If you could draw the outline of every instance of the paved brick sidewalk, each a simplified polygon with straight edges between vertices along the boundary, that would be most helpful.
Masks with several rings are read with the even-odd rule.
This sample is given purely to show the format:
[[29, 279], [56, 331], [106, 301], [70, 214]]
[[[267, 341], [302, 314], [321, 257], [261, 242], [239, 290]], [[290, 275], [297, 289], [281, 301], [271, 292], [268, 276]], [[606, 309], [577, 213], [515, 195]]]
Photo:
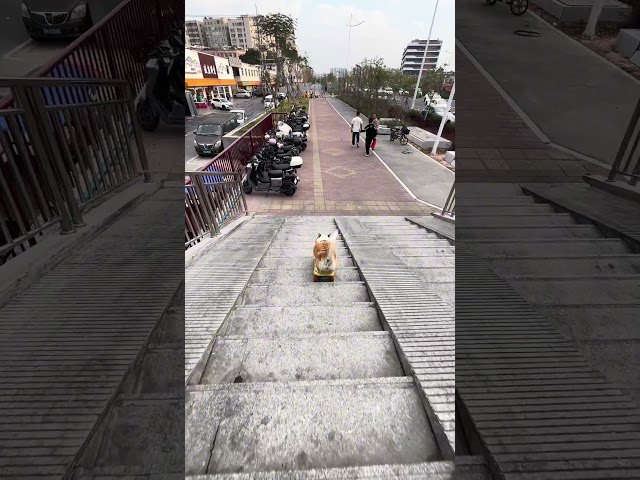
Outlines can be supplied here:
[[546, 145], [536, 136], [481, 73], [477, 69], [460, 49], [456, 48], [456, 70], [465, 81], [456, 93], [456, 103], [460, 105], [456, 120], [456, 177], [458, 181], [489, 182], [580, 182], [583, 174], [607, 174], [607, 170]]
[[296, 214], [347, 215], [356, 214], [376, 215], [428, 213], [433, 212], [432, 208], [413, 199], [386, 168], [373, 156], [365, 157], [363, 140], [359, 149], [351, 146], [349, 128], [338, 114], [325, 99], [312, 99], [310, 113], [311, 127], [307, 149], [302, 155], [304, 161], [303, 168], [299, 170], [301, 181], [297, 192], [292, 198], [276, 194], [253, 193], [246, 198], [250, 212], [291, 215]]

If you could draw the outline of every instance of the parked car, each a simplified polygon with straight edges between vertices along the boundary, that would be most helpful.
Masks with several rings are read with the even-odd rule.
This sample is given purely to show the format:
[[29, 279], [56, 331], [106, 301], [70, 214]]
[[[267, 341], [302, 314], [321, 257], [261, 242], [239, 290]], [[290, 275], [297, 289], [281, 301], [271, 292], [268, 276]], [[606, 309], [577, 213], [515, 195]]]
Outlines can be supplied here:
[[438, 104], [423, 110], [422, 115], [425, 119], [428, 117], [432, 117], [435, 121], [440, 122], [442, 118], [446, 115], [445, 127], [455, 124], [455, 113], [451, 111], [447, 112], [446, 104], [442, 105]]
[[242, 89], [238, 89], [234, 95], [237, 98], [250, 98], [252, 97], [252, 93]]
[[264, 97], [264, 108], [266, 109], [270, 109], [275, 107], [275, 103], [273, 95], [268, 95]]
[[71, 38], [80, 36], [93, 26], [90, 8], [86, 0], [23, 0], [21, 6], [23, 22], [29, 35], [35, 39], [58, 38]]
[[224, 110], [231, 110], [233, 107], [233, 103], [227, 99], [225, 98], [218, 97], [214, 97], [211, 102], [211, 105], [214, 109], [217, 108]]
[[219, 154], [224, 148], [222, 140], [223, 136], [239, 126], [239, 123], [235, 114], [233, 114], [218, 122], [204, 123], [200, 125], [192, 132], [195, 136], [194, 139], [194, 147], [198, 155], [203, 156], [214, 156]]
[[279, 101], [281, 101], [285, 99], [286, 97], [286, 93], [282, 92], [278, 92], [276, 95], [276, 99]]

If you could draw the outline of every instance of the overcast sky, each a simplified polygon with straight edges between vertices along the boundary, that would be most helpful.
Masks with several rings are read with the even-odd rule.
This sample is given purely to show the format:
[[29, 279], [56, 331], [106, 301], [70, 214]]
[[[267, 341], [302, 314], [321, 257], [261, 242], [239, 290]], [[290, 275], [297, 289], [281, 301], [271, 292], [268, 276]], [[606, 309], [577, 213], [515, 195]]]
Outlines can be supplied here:
[[[186, 0], [186, 19], [194, 19], [198, 16], [210, 15], [219, 16], [255, 15], [257, 4], [259, 14], [286, 13], [298, 21], [297, 42], [302, 54], [306, 53], [316, 73], [327, 73], [331, 67], [345, 67], [347, 63], [347, 51], [350, 14], [353, 13], [352, 25], [364, 21], [362, 25], [352, 29], [348, 63], [350, 67], [365, 58], [379, 57], [384, 59], [386, 66], [399, 69], [404, 48], [412, 39], [427, 39], [436, 0], [371, 0], [356, 2], [351, 0], [255, 0], [251, 3], [234, 0]], [[431, 38], [443, 40], [443, 46], [438, 65], [446, 64], [446, 70], [455, 70], [455, 0], [440, 0]]]

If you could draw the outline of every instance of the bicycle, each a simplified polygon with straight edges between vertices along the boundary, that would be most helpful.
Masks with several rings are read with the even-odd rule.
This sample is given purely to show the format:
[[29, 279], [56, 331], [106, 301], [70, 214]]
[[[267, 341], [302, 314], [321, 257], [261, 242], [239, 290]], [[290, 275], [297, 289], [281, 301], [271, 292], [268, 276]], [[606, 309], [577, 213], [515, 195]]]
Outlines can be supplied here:
[[411, 132], [405, 125], [400, 128], [390, 128], [390, 140], [393, 141], [399, 138], [400, 145], [407, 145], [408, 141], [407, 135]]
[[[510, 6], [510, 11], [516, 16], [520, 16], [524, 14], [528, 10], [529, 6], [529, 0], [506, 0], [506, 4]], [[502, 0], [485, 0], [487, 5], [491, 6], [497, 4], [497, 1], [504, 1]]]

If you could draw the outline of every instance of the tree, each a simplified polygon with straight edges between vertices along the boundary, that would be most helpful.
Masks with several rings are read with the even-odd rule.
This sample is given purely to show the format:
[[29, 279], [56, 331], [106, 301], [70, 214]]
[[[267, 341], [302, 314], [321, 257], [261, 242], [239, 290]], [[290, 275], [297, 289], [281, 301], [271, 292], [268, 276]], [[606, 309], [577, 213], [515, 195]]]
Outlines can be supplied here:
[[582, 35], [588, 38], [594, 38], [596, 35], [596, 29], [598, 22], [603, 6], [603, 0], [594, 0], [593, 6], [592, 6], [588, 20], [587, 25]]
[[247, 64], [256, 65], [260, 65], [261, 63], [260, 53], [258, 49], [249, 49], [243, 54], [239, 56], [240, 60]]
[[423, 73], [420, 86], [422, 91], [428, 98], [430, 104], [436, 93], [442, 91], [442, 86], [446, 77], [446, 74], [443, 67], [437, 67], [439, 68], [427, 70]]
[[276, 90], [278, 90], [279, 86], [287, 83], [287, 77], [289, 72], [285, 72], [285, 65], [300, 62], [302, 58], [299, 54], [294, 40], [295, 34], [296, 22], [288, 15], [277, 13], [256, 17], [256, 24], [262, 38], [261, 47], [263, 52], [271, 52], [276, 66]]

